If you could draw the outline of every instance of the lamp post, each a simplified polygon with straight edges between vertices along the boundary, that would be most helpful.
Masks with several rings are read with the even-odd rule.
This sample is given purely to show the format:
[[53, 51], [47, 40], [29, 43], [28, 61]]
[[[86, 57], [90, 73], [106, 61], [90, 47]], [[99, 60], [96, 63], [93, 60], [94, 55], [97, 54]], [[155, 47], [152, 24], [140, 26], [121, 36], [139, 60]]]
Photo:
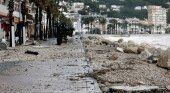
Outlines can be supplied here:
[[8, 5], [9, 15], [8, 14], [9, 18], [9, 22], [10, 26], [9, 28], [10, 34], [10, 47], [15, 47], [15, 46], [14, 42], [15, 44], [14, 36], [14, 32], [13, 21], [13, 17], [14, 5], [14, 1], [12, 0], [10, 0]]

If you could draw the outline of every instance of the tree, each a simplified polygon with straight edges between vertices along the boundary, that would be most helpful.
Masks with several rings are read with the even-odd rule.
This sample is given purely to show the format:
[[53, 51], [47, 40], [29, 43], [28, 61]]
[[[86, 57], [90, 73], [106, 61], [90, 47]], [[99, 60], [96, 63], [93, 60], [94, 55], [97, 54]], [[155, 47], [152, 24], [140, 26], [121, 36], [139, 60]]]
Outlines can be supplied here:
[[101, 17], [103, 18], [99, 18], [99, 22], [102, 26], [101, 34], [103, 34], [103, 31], [105, 31], [105, 26], [106, 22], [107, 22], [105, 18]]
[[[110, 19], [112, 20], [108, 21], [114, 25], [114, 33], [117, 33], [117, 23], [118, 23], [116, 19]], [[113, 31], [111, 31], [112, 33], [110, 34], [113, 34]]]
[[89, 27], [90, 29], [90, 24], [91, 20], [90, 22], [91, 18], [89, 17], [84, 17], [82, 18], [83, 24], [89, 25], [88, 26], [88, 34], [90, 32]]

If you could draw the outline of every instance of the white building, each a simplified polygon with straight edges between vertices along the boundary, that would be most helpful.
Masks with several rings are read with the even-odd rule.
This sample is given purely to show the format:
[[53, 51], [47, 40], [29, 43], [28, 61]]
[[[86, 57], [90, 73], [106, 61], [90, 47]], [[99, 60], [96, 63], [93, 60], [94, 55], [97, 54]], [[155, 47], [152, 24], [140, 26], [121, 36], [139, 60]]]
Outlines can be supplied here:
[[74, 3], [72, 3], [72, 5], [71, 10], [75, 12], [76, 13], [78, 13], [78, 11], [83, 9], [84, 7], [84, 3], [76, 2]]
[[136, 18], [127, 18], [125, 19], [128, 24], [127, 29], [128, 32], [132, 34], [136, 34], [141, 32], [141, 28], [139, 26], [140, 20]]
[[147, 8], [147, 6], [137, 6], [133, 9], [138, 10], [148, 9]]
[[75, 30], [75, 32], [81, 32], [81, 15], [77, 13], [64, 13], [64, 15], [68, 18], [70, 18], [73, 24], [73, 26]]
[[167, 18], [166, 11], [167, 13], [166, 9], [161, 7], [162, 6], [149, 5], [148, 8], [148, 21], [150, 25], [153, 25], [153, 27], [151, 31], [151, 33], [165, 33], [165, 29], [167, 25]]
[[99, 5], [99, 9], [106, 9], [107, 8], [106, 5]]
[[115, 5], [111, 5], [111, 10], [114, 11], [120, 11], [120, 7], [121, 8], [124, 6]]

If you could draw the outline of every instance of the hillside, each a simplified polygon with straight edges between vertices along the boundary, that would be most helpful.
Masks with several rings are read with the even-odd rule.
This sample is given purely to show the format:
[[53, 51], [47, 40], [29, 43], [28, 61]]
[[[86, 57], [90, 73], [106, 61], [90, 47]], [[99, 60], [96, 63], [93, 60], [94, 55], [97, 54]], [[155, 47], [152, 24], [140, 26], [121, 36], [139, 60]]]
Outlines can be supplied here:
[[[89, 9], [85, 8], [84, 11], [86, 11], [98, 13], [103, 15], [107, 15], [108, 17], [123, 18], [127, 18], [136, 17], [140, 19], [144, 19], [147, 18], [147, 11], [146, 9], [138, 10], [133, 9], [137, 6], [141, 6], [154, 5], [159, 5], [163, 7], [168, 8], [170, 5], [168, 6], [166, 3], [169, 1], [170, 3], [170, 0], [102, 0], [98, 0], [94, 2], [94, 0], [93, 1], [91, 0], [72, 0], [72, 2], [84, 2], [85, 4], [85, 6], [89, 6]], [[120, 8], [120, 11], [114, 11], [110, 9], [111, 7], [111, 5], [115, 5], [122, 6], [124, 7]], [[99, 5], [106, 5], [107, 9], [99, 9]], [[168, 17], [168, 22], [170, 22], [170, 17]], [[170, 12], [168, 12], [168, 15], [170, 15]], [[108, 11], [109, 8], [110, 10]]]

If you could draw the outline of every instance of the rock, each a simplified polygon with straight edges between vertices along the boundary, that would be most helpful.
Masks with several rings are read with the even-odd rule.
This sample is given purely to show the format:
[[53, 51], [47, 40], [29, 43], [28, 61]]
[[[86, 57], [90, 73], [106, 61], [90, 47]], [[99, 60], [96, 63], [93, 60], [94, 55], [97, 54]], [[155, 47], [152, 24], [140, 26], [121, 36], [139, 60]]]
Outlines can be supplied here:
[[128, 43], [126, 42], [120, 42], [122, 43], [118, 43], [118, 46], [122, 48], [127, 48], [128, 47]]
[[163, 55], [164, 52], [165, 51], [160, 48], [158, 48], [158, 50], [157, 48], [155, 52], [153, 52], [153, 56], [155, 56], [159, 58]]
[[144, 51], [143, 50], [139, 56], [139, 58], [143, 60], [147, 60], [148, 58], [152, 56], [152, 55], [146, 48]]
[[157, 62], [159, 58], [155, 56], [153, 56], [153, 55], [149, 57], [148, 60], [149, 63], [157, 63]]
[[33, 41], [31, 45], [37, 45], [39, 43], [37, 41]]
[[115, 47], [119, 47], [119, 43], [116, 41], [117, 42], [113, 42], [112, 45]]
[[6, 50], [7, 48], [7, 44], [2, 42], [0, 44], [0, 50]]
[[138, 86], [111, 86], [109, 93], [165, 93], [162, 91], [166, 91], [162, 89], [161, 89], [157, 86], [152, 86], [144, 85], [140, 85]]
[[150, 47], [152, 48], [147, 48], [150, 53], [152, 54], [156, 54], [157, 53], [157, 49], [154, 47]]
[[99, 40], [101, 38], [97, 36], [88, 36], [88, 39], [93, 40]]
[[162, 54], [158, 61], [157, 65], [164, 68], [170, 69], [170, 48], [168, 48], [163, 54], [163, 56]]
[[128, 42], [128, 47], [134, 47], [138, 46], [134, 41], [130, 40]]
[[142, 43], [138, 46], [145, 48], [145, 49], [149, 49], [154, 48], [152, 46], [147, 43]]
[[124, 52], [123, 49], [123, 48], [118, 47], [115, 49], [119, 52]]
[[92, 44], [92, 41], [88, 40], [87, 40], [83, 41], [83, 42], [88, 45]]
[[140, 46], [139, 46], [137, 50], [138, 54], [139, 54], [145, 50], [145, 48]]
[[101, 87], [102, 93], [108, 93], [109, 89], [108, 87]]
[[137, 54], [138, 53], [137, 49], [138, 51], [138, 47], [126, 47], [128, 48], [124, 48], [123, 52], [124, 50], [124, 53], [132, 53]]
[[114, 54], [110, 57], [111, 61], [112, 59], [113, 61], [118, 59], [118, 55], [116, 53]]
[[103, 44], [108, 45], [112, 45], [114, 43], [108, 40], [105, 39], [101, 41], [102, 43]]
[[121, 39], [118, 40], [118, 43], [122, 43], [123, 41], [122, 37]]
[[94, 36], [88, 36], [88, 37], [90, 40], [95, 39], [97, 38]]
[[169, 93], [170, 91], [170, 85], [167, 85], [166, 88]]

